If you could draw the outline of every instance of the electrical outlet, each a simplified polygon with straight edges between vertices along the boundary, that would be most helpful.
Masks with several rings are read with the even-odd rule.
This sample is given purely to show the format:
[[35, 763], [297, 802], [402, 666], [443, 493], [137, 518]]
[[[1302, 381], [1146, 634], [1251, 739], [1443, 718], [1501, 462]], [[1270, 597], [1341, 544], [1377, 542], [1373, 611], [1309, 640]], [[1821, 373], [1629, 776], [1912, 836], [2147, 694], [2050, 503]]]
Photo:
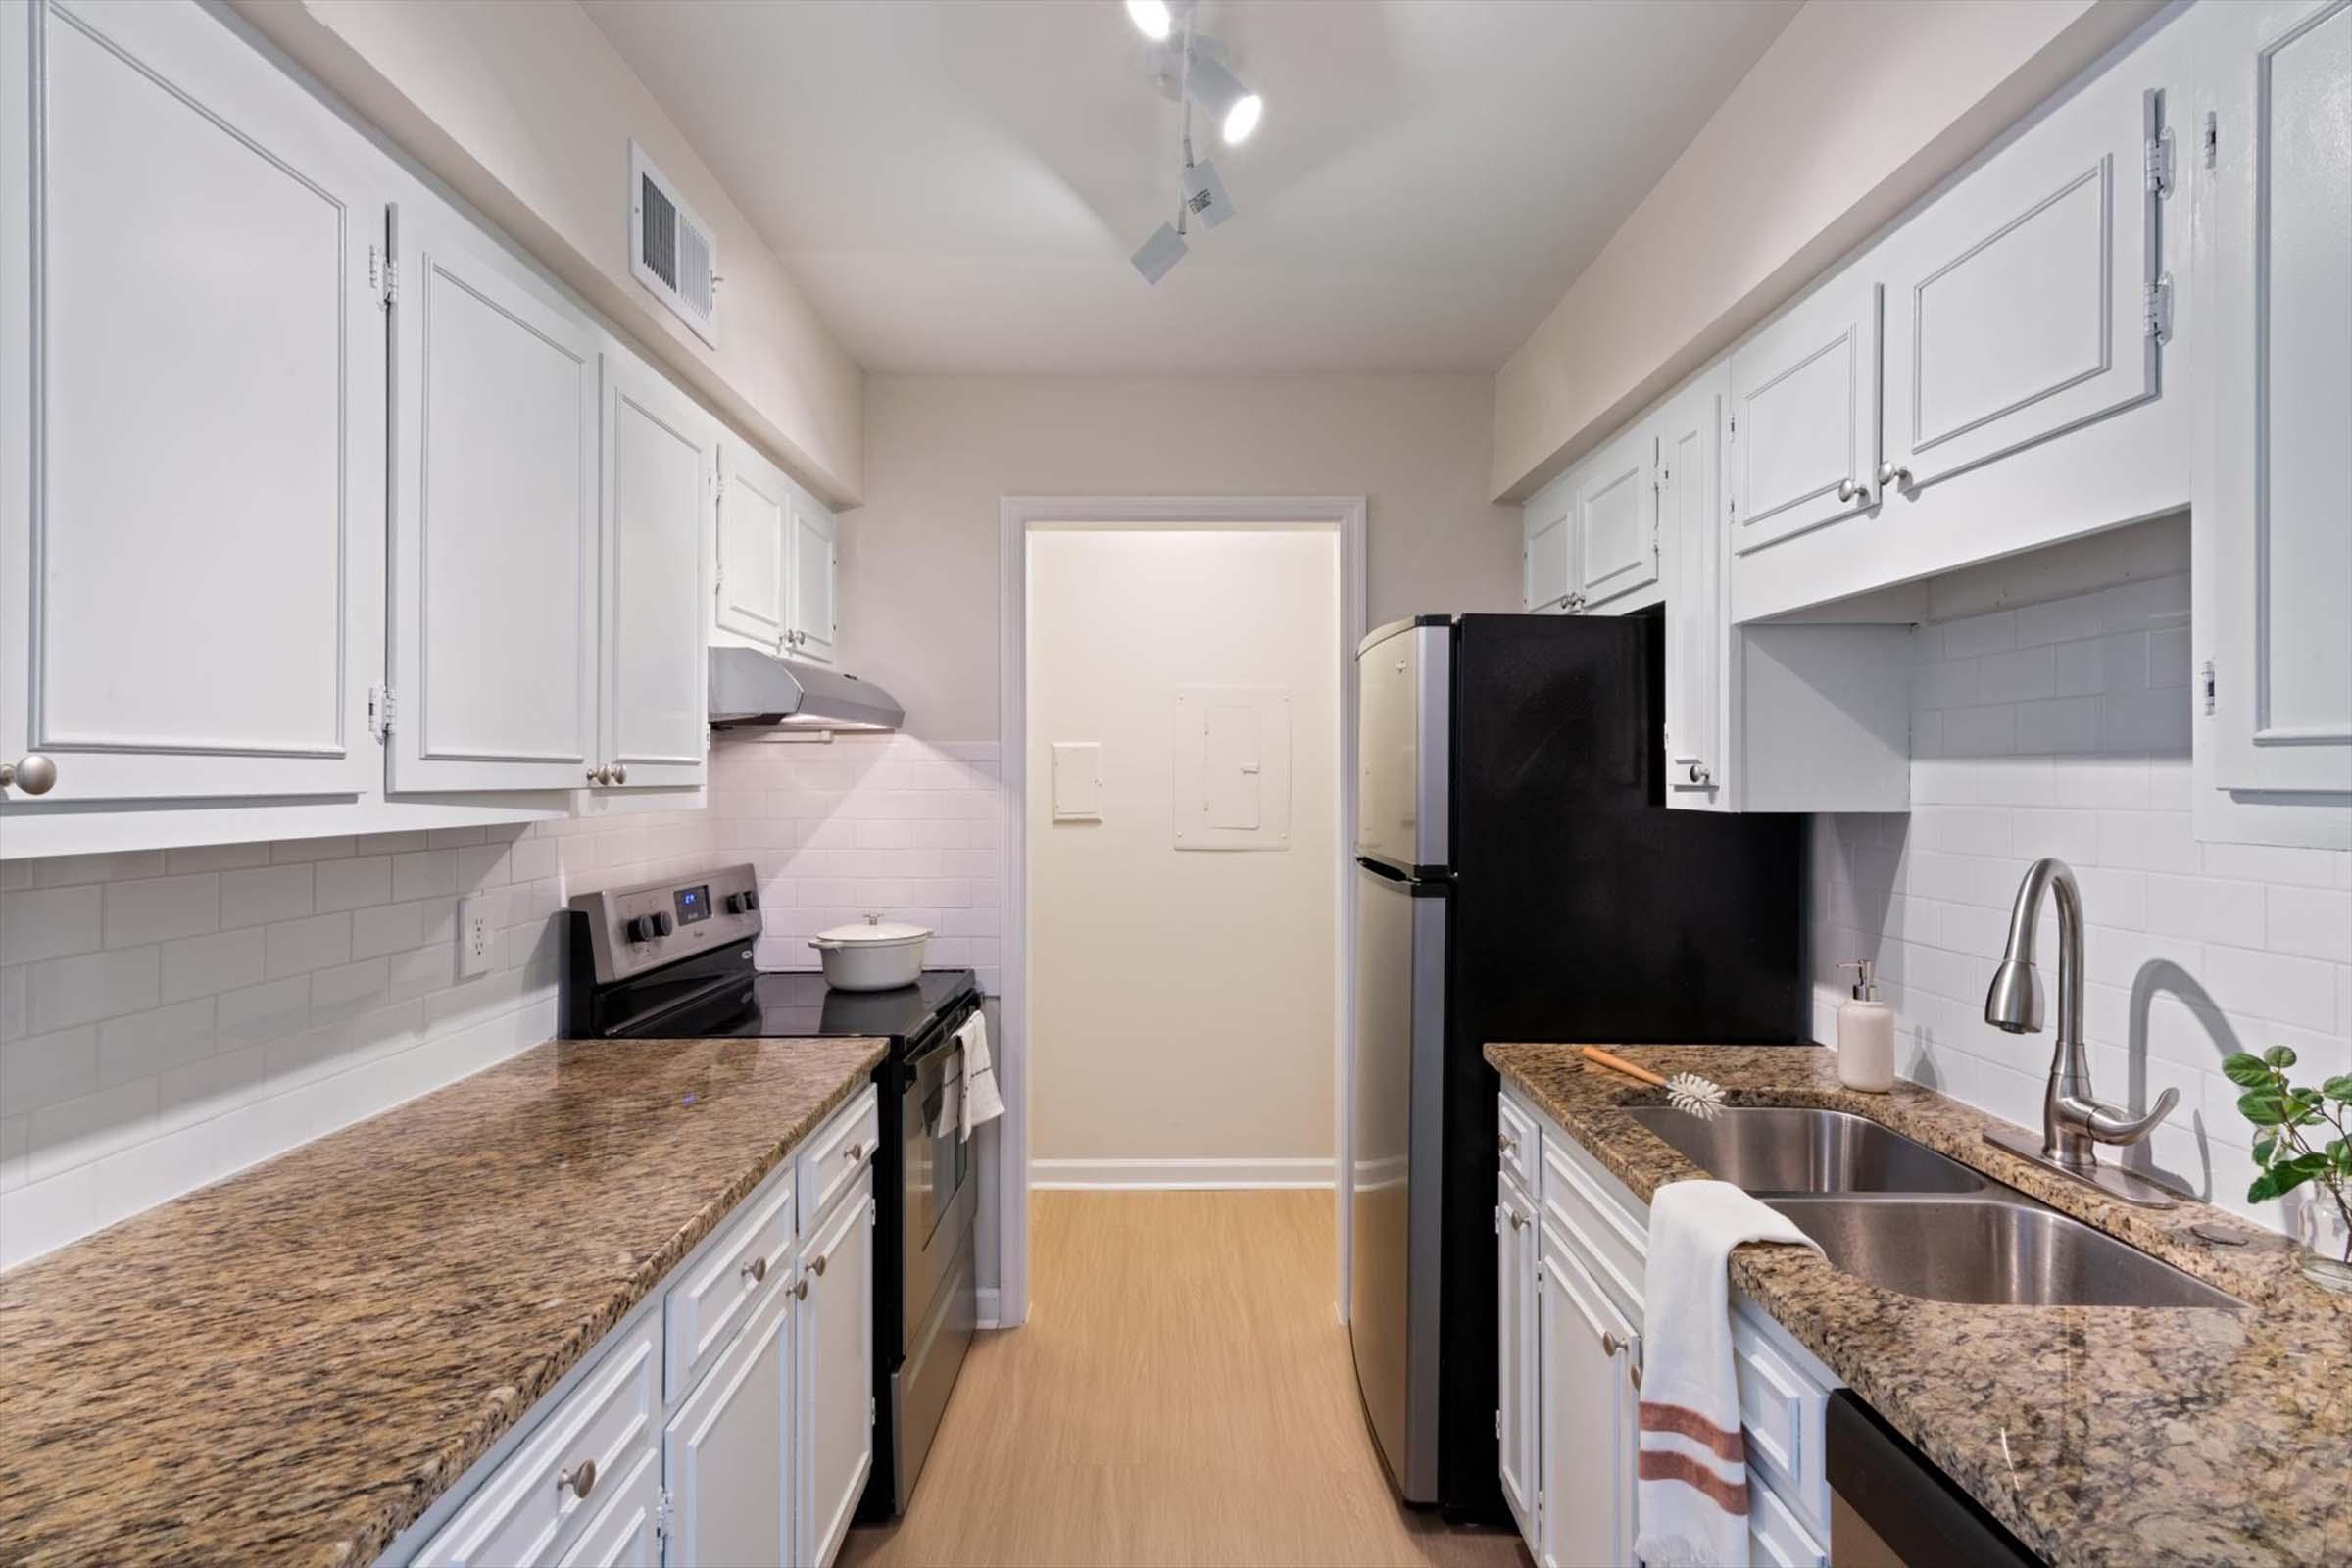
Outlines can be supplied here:
[[458, 946], [457, 975], [462, 979], [486, 973], [490, 967], [492, 936], [486, 911], [479, 897], [460, 900], [457, 918]]

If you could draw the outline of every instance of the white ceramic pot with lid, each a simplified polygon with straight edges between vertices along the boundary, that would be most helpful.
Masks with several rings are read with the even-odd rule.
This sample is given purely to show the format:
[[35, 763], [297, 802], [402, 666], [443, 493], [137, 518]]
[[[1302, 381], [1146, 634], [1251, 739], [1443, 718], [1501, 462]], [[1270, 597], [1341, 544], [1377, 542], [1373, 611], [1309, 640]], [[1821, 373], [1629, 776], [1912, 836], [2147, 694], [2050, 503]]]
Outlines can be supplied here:
[[819, 953], [825, 979], [830, 988], [852, 991], [881, 991], [914, 984], [920, 972], [931, 929], [902, 922], [885, 921], [880, 913], [868, 913], [861, 924], [843, 925], [820, 932], [809, 944]]

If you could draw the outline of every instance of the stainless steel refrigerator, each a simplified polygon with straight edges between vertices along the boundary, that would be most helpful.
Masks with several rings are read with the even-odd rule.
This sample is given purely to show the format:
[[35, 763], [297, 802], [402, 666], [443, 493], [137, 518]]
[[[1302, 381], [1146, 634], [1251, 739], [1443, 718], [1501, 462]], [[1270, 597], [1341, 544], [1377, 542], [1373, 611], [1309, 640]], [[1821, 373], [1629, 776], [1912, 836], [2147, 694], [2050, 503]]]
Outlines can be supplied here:
[[1497, 1474], [1495, 1277], [1491, 1218], [1496, 1195], [1496, 1077], [1480, 1054], [1488, 1041], [1783, 1043], [1801, 1039], [1803, 818], [1667, 811], [1662, 800], [1663, 624], [1647, 616], [1425, 615], [1379, 628], [1359, 644], [1358, 812], [1354, 970], [1351, 1342], [1367, 1420], [1400, 1495], [1467, 1520], [1505, 1520]]

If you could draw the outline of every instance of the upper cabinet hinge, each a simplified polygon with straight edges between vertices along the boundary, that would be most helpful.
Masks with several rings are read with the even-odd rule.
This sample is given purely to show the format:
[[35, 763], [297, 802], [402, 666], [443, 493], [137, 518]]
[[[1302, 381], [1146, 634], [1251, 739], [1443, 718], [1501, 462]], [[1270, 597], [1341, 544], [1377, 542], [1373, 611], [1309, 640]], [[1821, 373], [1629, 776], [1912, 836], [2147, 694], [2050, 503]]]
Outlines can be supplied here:
[[2207, 660], [2201, 665], [2200, 682], [2203, 713], [2211, 716], [2216, 710], [2216, 677], [2214, 662]]
[[2174, 139], [2171, 127], [2158, 128], [2146, 141], [2144, 155], [2145, 187], [2148, 193], [2159, 198], [2169, 197], [2174, 187], [2175, 162]]
[[368, 248], [368, 286], [378, 297], [379, 309], [389, 310], [398, 299], [397, 261], [386, 251], [371, 244]]
[[368, 727], [379, 740], [387, 740], [392, 732], [396, 710], [396, 703], [394, 689], [387, 685], [370, 688], [368, 694]]
[[2146, 286], [2144, 315], [2145, 336], [2161, 339], [2169, 337], [2172, 329], [2173, 297], [2174, 287], [2172, 277], [2168, 271]]
[[671, 1535], [674, 1515], [673, 1492], [665, 1488], [660, 1493], [655, 1521], [655, 1531], [657, 1542], [665, 1546]]
[[2218, 155], [2218, 119], [2215, 111], [2208, 110], [2204, 116], [2202, 133], [2202, 157], [2205, 168], [2211, 169], [2216, 166]]

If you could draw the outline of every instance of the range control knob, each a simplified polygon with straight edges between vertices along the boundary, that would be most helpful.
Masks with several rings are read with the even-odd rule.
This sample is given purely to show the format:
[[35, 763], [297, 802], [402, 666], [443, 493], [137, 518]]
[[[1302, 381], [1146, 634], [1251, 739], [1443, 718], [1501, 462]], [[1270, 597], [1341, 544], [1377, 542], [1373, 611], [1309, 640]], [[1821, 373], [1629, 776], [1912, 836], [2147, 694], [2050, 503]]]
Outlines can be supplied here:
[[747, 891], [728, 895], [726, 902], [726, 912], [733, 914], [741, 914], [756, 911], [760, 906], [760, 899], [757, 891]]
[[672, 917], [662, 911], [631, 918], [625, 925], [625, 934], [630, 942], [641, 943], [669, 935], [675, 927]]

